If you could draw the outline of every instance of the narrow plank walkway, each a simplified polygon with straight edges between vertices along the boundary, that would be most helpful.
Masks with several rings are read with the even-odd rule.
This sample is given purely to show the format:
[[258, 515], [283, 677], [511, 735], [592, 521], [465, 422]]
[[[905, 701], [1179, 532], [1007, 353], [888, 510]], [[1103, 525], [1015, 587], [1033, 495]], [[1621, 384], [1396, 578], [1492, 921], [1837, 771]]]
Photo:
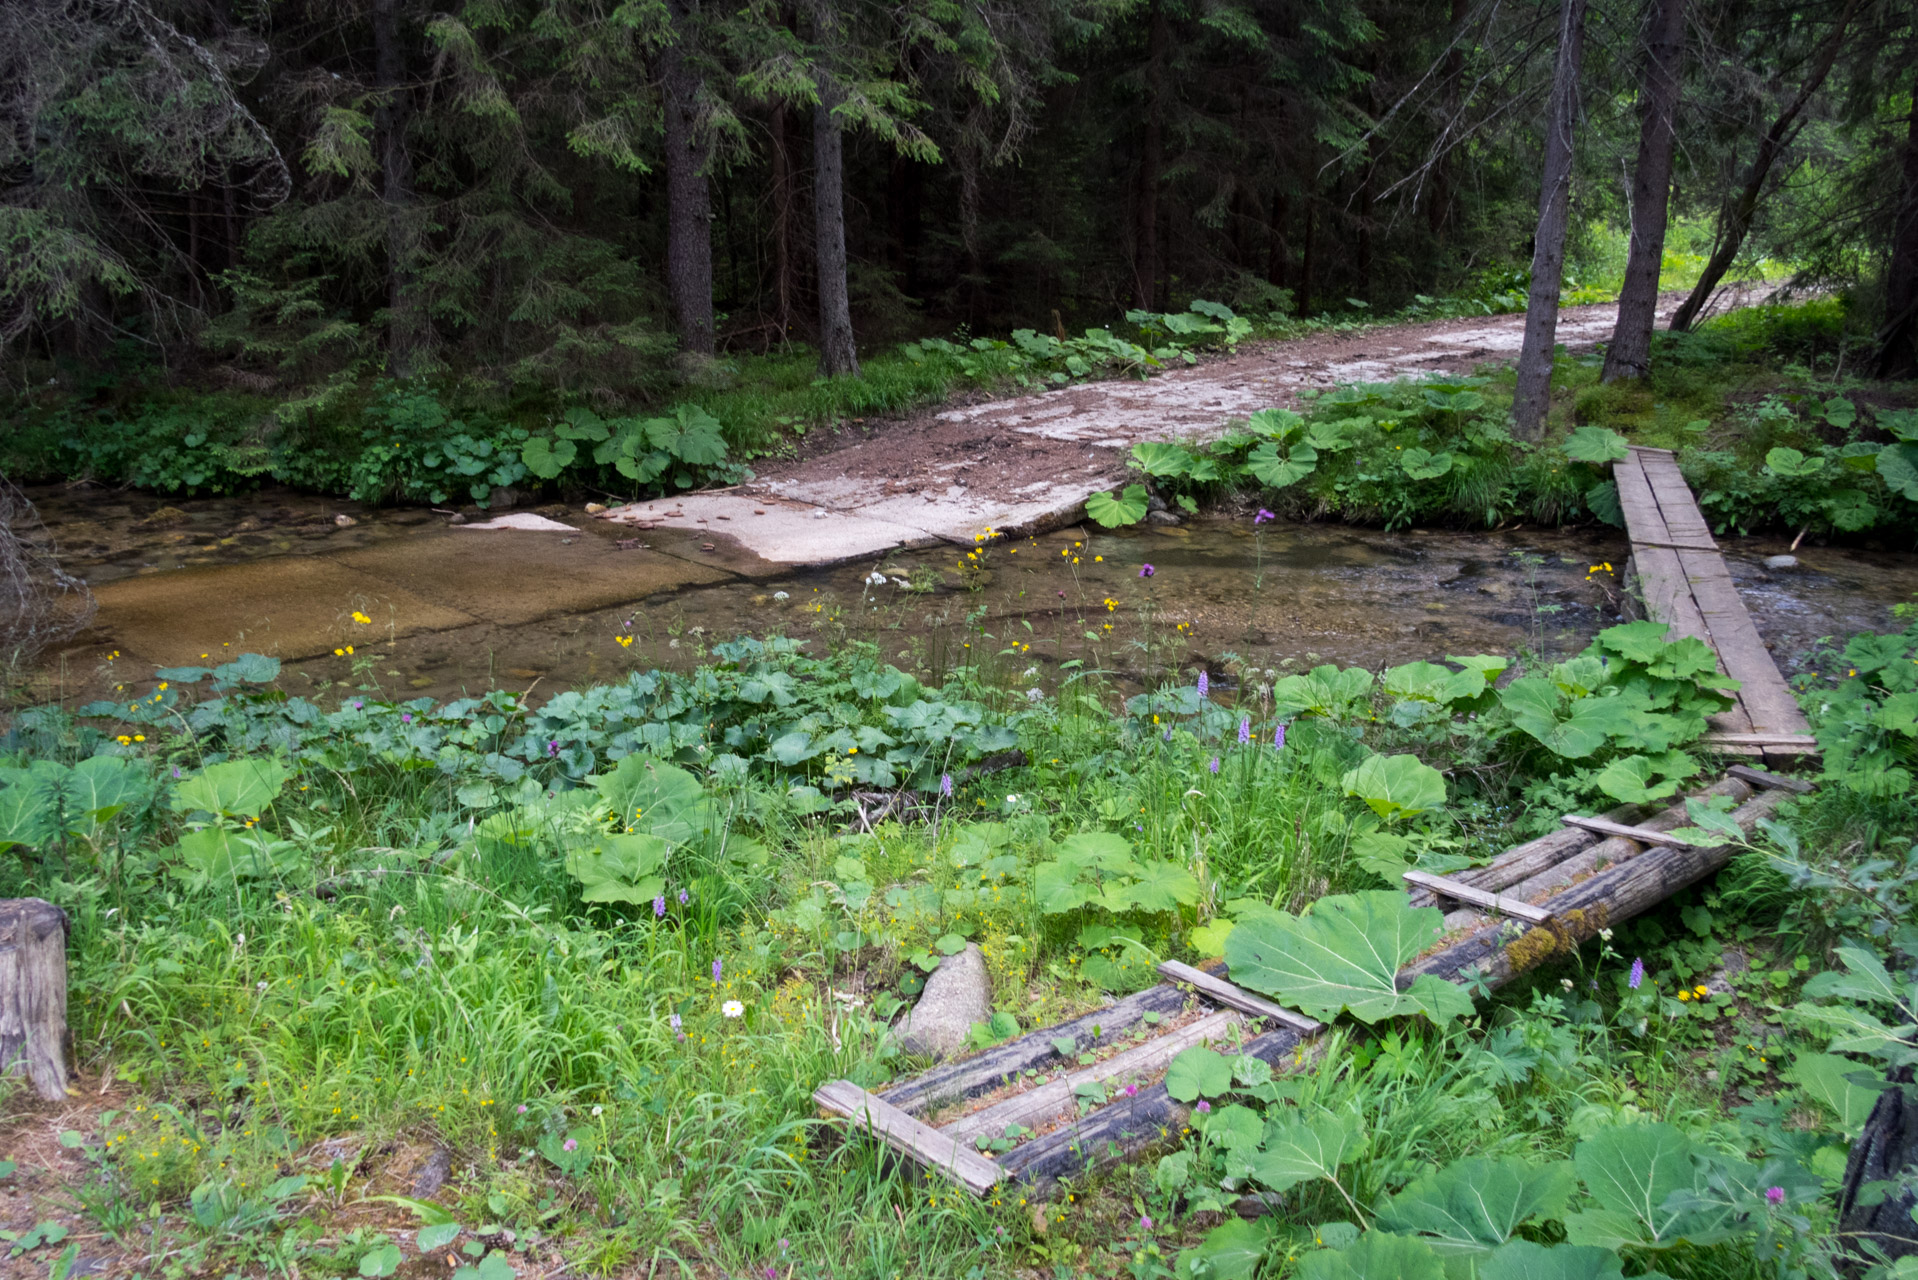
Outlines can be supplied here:
[[1725, 674], [1741, 682], [1734, 707], [1713, 719], [1717, 747], [1766, 754], [1796, 754], [1814, 749], [1808, 725], [1743, 604], [1719, 550], [1671, 451], [1633, 446], [1627, 458], [1615, 464], [1614, 472], [1632, 546], [1632, 558], [1647, 610], [1654, 620], [1666, 623], [1674, 635], [1697, 637], [1713, 649]]

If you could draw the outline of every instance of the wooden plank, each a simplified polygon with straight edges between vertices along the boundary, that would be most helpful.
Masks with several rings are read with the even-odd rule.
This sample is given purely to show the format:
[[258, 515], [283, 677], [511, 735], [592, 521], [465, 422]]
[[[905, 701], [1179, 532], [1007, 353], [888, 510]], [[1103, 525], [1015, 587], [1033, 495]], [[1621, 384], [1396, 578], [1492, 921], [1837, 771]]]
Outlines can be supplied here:
[[1709, 747], [1752, 747], [1756, 748], [1793, 747], [1816, 751], [1818, 747], [1817, 738], [1808, 734], [1755, 732], [1711, 732], [1701, 736], [1699, 741]]
[[1717, 549], [1709, 527], [1678, 467], [1675, 455], [1668, 450], [1636, 449], [1648, 484], [1656, 500], [1671, 541], [1704, 545]]
[[1130, 1031], [1151, 1012], [1167, 1017], [1185, 1008], [1189, 996], [1170, 983], [1162, 983], [1056, 1027], [1031, 1032], [976, 1055], [936, 1066], [921, 1074], [878, 1091], [879, 1097], [909, 1114], [922, 1115], [933, 1108], [992, 1091], [1028, 1071], [1057, 1066], [1058, 1055], [1051, 1041], [1069, 1037], [1085, 1048], [1108, 1042]]
[[1082, 1085], [1115, 1081], [1146, 1086], [1162, 1075], [1169, 1062], [1189, 1047], [1227, 1039], [1243, 1020], [1236, 1010], [1220, 1010], [1091, 1066], [1050, 1081], [941, 1126], [940, 1134], [970, 1144], [978, 1137], [999, 1137], [1013, 1124], [1035, 1129], [1057, 1120], [1075, 1118], [1078, 1105], [1076, 1090]]
[[1402, 878], [1409, 883], [1429, 889], [1439, 896], [1495, 911], [1500, 914], [1526, 920], [1534, 924], [1545, 924], [1551, 919], [1551, 913], [1543, 908], [1475, 888], [1429, 873], [1413, 870], [1402, 872]]
[[921, 1165], [943, 1172], [976, 1195], [984, 1196], [1004, 1175], [1004, 1170], [992, 1161], [848, 1081], [840, 1080], [821, 1085], [813, 1094], [814, 1102], [827, 1111], [843, 1117]]
[[1679, 637], [1693, 636], [1710, 644], [1709, 629], [1693, 597], [1677, 552], [1634, 544], [1633, 557], [1647, 611], [1651, 618], [1667, 625], [1668, 633]]
[[1323, 1024], [1301, 1013], [1286, 1008], [1236, 986], [1225, 979], [1177, 961], [1166, 961], [1157, 966], [1159, 972], [1175, 981], [1187, 983], [1213, 1002], [1247, 1013], [1266, 1018], [1308, 1034], [1316, 1034], [1323, 1029]]
[[1688, 847], [1688, 842], [1675, 839], [1664, 832], [1610, 822], [1601, 818], [1589, 818], [1566, 814], [1561, 820], [1564, 824], [1595, 832], [1610, 837], [1632, 840], [1641, 844], [1680, 847]]
[[1816, 789], [1816, 784], [1807, 780], [1785, 776], [1744, 765], [1733, 765], [1726, 771], [1729, 775], [1740, 778], [1760, 788], [1779, 789], [1798, 794], [1808, 793]]

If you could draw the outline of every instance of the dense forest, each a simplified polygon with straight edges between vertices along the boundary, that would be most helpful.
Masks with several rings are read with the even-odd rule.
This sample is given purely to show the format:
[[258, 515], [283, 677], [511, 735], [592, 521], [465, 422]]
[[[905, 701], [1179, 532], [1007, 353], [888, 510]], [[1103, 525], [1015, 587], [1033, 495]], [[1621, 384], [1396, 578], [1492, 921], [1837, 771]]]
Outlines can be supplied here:
[[[852, 372], [872, 345], [930, 333], [1057, 332], [1208, 298], [1255, 318], [1393, 310], [1434, 296], [1557, 295], [1559, 269], [1591, 260], [1593, 228], [1629, 229], [1625, 305], [1646, 335], [1668, 220], [1707, 262], [1675, 325], [1693, 322], [1717, 286], [1765, 256], [1790, 263], [1799, 288], [1844, 291], [1875, 331], [1881, 373], [1918, 369], [1918, 46], [1911, 7], [1888, 0], [1498, 3], [1476, 0], [531, 0], [16, 0], [0, 13], [0, 337], [13, 390], [135, 362], [210, 384], [307, 397], [381, 377], [474, 378], [501, 391], [645, 402], [700, 374], [705, 356], [808, 346], [825, 374]], [[1643, 372], [1647, 346], [1622, 328], [1608, 375]]]

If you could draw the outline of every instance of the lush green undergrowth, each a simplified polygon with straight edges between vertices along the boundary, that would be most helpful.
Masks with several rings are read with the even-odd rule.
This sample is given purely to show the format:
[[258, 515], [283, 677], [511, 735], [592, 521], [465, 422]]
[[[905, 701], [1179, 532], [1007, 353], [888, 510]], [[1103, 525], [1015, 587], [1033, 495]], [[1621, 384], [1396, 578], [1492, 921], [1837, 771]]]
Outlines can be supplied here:
[[[1886, 1068], [1904, 1062], [1911, 933], [1918, 633], [1854, 639], [1804, 691], [1829, 765], [1823, 789], [1753, 836], [1727, 876], [1476, 1010], [1466, 988], [1434, 980], [1397, 993], [1390, 970], [1436, 938], [1437, 917], [1386, 891], [1403, 868], [1472, 865], [1575, 811], [1671, 797], [1703, 771], [1690, 746], [1723, 698], [1708, 655], [1638, 624], [1604, 632], [1588, 652], [1559, 663], [1480, 656], [1367, 671], [1225, 672], [1126, 698], [1084, 674], [1050, 696], [893, 668], [858, 646], [814, 660], [785, 643], [736, 641], [691, 675], [646, 672], [535, 704], [504, 692], [442, 705], [349, 687], [320, 702], [281, 693], [270, 658], [163, 672], [123, 703], [17, 712], [0, 750], [0, 843], [11, 844], [5, 893], [48, 897], [72, 916], [70, 1017], [96, 1106], [63, 1138], [87, 1163], [66, 1210], [119, 1244], [129, 1271], [388, 1275], [428, 1251], [463, 1251], [464, 1280], [570, 1267], [591, 1274], [1278, 1276], [1830, 1275], [1833, 1187]], [[1168, 1082], [1195, 1117], [1142, 1162], [1034, 1205], [1014, 1189], [980, 1203], [833, 1135], [809, 1100], [825, 1078], [877, 1083], [910, 1069], [883, 1029], [940, 958], [973, 942], [986, 958], [995, 1016], [972, 1031], [980, 1046], [1152, 983], [1157, 958], [1226, 955], [1237, 978], [1340, 1023], [1328, 1052], [1281, 1075], [1208, 1048], [1181, 1058]], [[373, 1155], [393, 1142], [447, 1145], [458, 1172], [431, 1203], [368, 1198], [410, 1189]], [[1694, 804], [1698, 840], [1727, 839], [1722, 811]], [[1274, 1210], [1252, 1225], [1224, 1211], [1248, 1193]], [[1337, 971], [1278, 958], [1336, 955]]]
[[408, 384], [379, 380], [341, 384], [320, 395], [281, 400], [253, 393], [169, 389], [137, 378], [83, 390], [16, 397], [0, 449], [0, 472], [22, 480], [85, 476], [164, 493], [232, 493], [270, 481], [371, 502], [395, 500], [489, 504], [495, 488], [551, 486], [566, 491], [633, 495], [738, 480], [751, 459], [786, 448], [813, 428], [846, 426], [944, 400], [961, 386], [1008, 389], [1110, 376], [1140, 376], [1238, 345], [1254, 327], [1219, 304], [1197, 301], [1177, 315], [1130, 312], [1117, 330], [1095, 328], [1074, 339], [1018, 330], [1010, 339], [924, 340], [870, 357], [857, 377], [819, 379], [808, 351], [738, 356], [703, 366], [694, 377], [660, 386], [660, 403], [647, 412], [619, 411], [565, 388], [523, 388], [506, 395], [482, 383]]
[[[1837, 301], [1739, 311], [1694, 334], [1661, 334], [1652, 377], [1645, 384], [1600, 383], [1598, 358], [1560, 358], [1554, 378], [1561, 392], [1544, 448], [1521, 447], [1508, 433], [1511, 374], [1353, 385], [1304, 399], [1300, 413], [1275, 408], [1253, 415], [1242, 429], [1204, 447], [1159, 442], [1135, 446], [1131, 461], [1145, 481], [1088, 503], [1088, 514], [1109, 526], [1143, 519], [1152, 487], [1189, 509], [1237, 493], [1269, 504], [1278, 516], [1385, 524], [1444, 523], [1490, 527], [1503, 523], [1623, 522], [1609, 468], [1634, 443], [1674, 449], [1704, 512], [1718, 531], [1804, 530], [1823, 537], [1874, 534], [1906, 540], [1918, 531], [1918, 410], [1886, 399], [1886, 388], [1841, 377], [1843, 307]], [[1822, 357], [1832, 362], [1829, 375], [1818, 377], [1810, 363]]]

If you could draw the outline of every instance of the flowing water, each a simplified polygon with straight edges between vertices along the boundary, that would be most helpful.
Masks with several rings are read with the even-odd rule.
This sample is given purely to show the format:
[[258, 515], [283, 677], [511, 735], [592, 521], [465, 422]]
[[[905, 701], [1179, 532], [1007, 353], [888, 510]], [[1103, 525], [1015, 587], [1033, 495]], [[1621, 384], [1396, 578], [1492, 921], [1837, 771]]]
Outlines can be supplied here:
[[[689, 667], [735, 635], [794, 637], [817, 653], [849, 640], [873, 643], [887, 660], [935, 676], [974, 663], [1021, 682], [1054, 687], [1066, 670], [1101, 669], [1135, 688], [1171, 673], [1338, 663], [1374, 667], [1450, 654], [1526, 651], [1564, 657], [1620, 617], [1621, 530], [1395, 531], [1199, 518], [1179, 527], [1077, 528], [971, 548], [939, 546], [826, 568], [790, 569], [749, 556], [718, 534], [633, 533], [556, 505], [537, 510], [574, 528], [543, 532], [459, 530], [428, 509], [371, 510], [288, 492], [170, 502], [138, 494], [47, 487], [33, 493], [68, 569], [90, 580], [102, 602], [96, 628], [45, 668], [40, 694], [79, 700], [149, 678], [151, 668], [253, 650], [283, 657], [288, 688], [373, 685], [396, 697], [449, 697], [498, 684], [545, 694], [652, 666]], [[1918, 595], [1918, 556], [1879, 550], [1801, 547], [1796, 570], [1765, 570], [1782, 541], [1726, 540], [1727, 561], [1758, 626], [1789, 676], [1820, 637], [1894, 627], [1891, 606]]]

